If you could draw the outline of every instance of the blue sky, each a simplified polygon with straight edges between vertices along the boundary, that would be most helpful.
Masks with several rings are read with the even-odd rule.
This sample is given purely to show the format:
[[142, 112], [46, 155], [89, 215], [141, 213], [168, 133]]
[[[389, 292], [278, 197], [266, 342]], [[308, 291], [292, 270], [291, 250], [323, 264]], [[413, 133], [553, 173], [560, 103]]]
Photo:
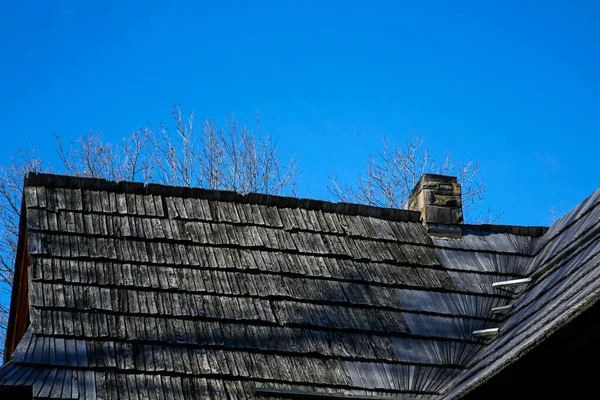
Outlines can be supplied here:
[[265, 127], [272, 131], [280, 147], [301, 154], [302, 187], [311, 197], [327, 198], [327, 177], [333, 168], [344, 180], [354, 179], [370, 153], [378, 149], [383, 133], [393, 142], [405, 143], [415, 126], [437, 159], [449, 150], [456, 159], [478, 160], [487, 185], [486, 205], [496, 212], [505, 212], [499, 224], [546, 225], [551, 223], [550, 206], [561, 216], [600, 186], [598, 151], [600, 147], [600, 3], [569, 1], [468, 2], [340, 1], [188, 1], [153, 2], [5, 1], [0, 7], [0, 129], [0, 164], [32, 140], [51, 161], [54, 133], [69, 141], [91, 129], [103, 131], [106, 139], [116, 140], [148, 121], [168, 121], [173, 102], [197, 111], [198, 117], [223, 121], [229, 111], [250, 125], [257, 110]]

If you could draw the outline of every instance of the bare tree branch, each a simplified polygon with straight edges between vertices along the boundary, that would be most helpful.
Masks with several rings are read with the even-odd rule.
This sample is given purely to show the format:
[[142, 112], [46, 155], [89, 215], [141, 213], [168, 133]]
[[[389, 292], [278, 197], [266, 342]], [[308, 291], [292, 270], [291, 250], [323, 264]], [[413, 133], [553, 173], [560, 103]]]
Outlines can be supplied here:
[[342, 184], [335, 173], [331, 173], [328, 189], [335, 200], [345, 202], [352, 201], [375, 206], [395, 208], [404, 208], [410, 194], [415, 185], [424, 173], [433, 173], [447, 175], [455, 175], [462, 186], [463, 208], [467, 221], [475, 223], [490, 223], [498, 219], [501, 215], [495, 215], [489, 210], [483, 213], [478, 210], [484, 200], [485, 188], [484, 180], [480, 177], [478, 164], [470, 160], [457, 164], [453, 161], [450, 153], [446, 153], [445, 158], [439, 162], [432, 160], [422, 138], [413, 131], [413, 135], [406, 143], [404, 147], [395, 147], [390, 149], [387, 138], [383, 137], [382, 149], [369, 155], [364, 174], [359, 175], [354, 185]]
[[277, 146], [270, 132], [266, 134], [261, 133], [260, 118], [256, 117], [256, 130], [253, 131], [245, 126], [240, 126], [231, 113], [222, 127], [207, 119], [199, 130], [196, 129], [193, 112], [185, 114], [175, 104], [173, 114], [175, 121], [174, 134], [161, 124], [159, 129], [160, 135], [155, 135], [151, 132], [147, 133], [148, 140], [160, 161], [157, 166], [157, 180], [162, 183], [171, 185], [190, 186], [194, 185], [212, 189], [232, 190], [244, 193], [255, 192], [277, 194], [294, 194], [298, 178], [296, 157], [291, 154], [286, 165], [283, 160], [283, 154], [277, 150]]

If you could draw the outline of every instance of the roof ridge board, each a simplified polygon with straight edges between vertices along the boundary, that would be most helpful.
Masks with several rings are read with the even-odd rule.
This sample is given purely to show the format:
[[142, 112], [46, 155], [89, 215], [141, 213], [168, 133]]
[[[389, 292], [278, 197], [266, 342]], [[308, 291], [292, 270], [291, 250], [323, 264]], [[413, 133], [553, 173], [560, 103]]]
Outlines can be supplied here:
[[402, 222], [420, 222], [420, 212], [401, 209], [377, 207], [368, 205], [341, 202], [337, 203], [304, 198], [255, 193], [242, 194], [234, 191], [216, 190], [193, 187], [169, 186], [161, 184], [123, 181], [117, 182], [107, 180], [103, 178], [97, 178], [75, 177], [64, 175], [30, 172], [25, 181], [25, 186], [41, 186], [51, 188], [62, 188], [96, 190], [120, 192], [135, 194], [148, 194], [186, 198], [188, 197], [211, 200], [272, 206], [283, 208], [303, 208], [309, 210], [317, 210], [348, 215], [358, 215]]

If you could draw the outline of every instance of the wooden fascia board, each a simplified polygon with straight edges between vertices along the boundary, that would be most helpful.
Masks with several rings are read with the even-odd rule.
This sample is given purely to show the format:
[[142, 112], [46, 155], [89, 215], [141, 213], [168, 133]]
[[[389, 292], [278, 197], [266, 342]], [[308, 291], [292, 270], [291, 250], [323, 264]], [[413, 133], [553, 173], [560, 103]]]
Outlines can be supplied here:
[[13, 352], [26, 330], [29, 324], [29, 288], [28, 275], [29, 259], [27, 247], [27, 230], [25, 201], [22, 202], [20, 221], [19, 224], [19, 234], [12, 289], [10, 308], [4, 347], [4, 363], [9, 361]]

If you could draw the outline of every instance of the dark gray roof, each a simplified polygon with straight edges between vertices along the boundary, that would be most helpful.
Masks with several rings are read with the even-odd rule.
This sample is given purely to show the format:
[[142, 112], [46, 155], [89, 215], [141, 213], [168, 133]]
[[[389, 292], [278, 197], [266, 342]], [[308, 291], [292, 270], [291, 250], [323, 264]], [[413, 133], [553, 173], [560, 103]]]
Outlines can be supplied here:
[[[455, 398], [527, 350], [539, 334], [560, 325], [592, 302], [599, 285], [597, 263], [598, 193], [549, 229], [515, 227], [463, 226], [461, 240], [431, 237], [415, 212], [309, 200], [127, 183], [117, 184], [100, 180], [33, 174], [27, 179], [24, 198], [30, 260], [29, 287], [31, 325], [9, 362], [0, 369], [0, 385], [33, 385], [36, 398], [111, 399], [243, 399], [262, 398], [256, 390], [277, 396], [277, 390], [346, 395], [436, 398]], [[494, 282], [532, 276], [532, 284], [505, 289], [491, 288]], [[501, 333], [491, 340], [474, 337], [472, 331], [498, 327]], [[514, 303], [514, 308], [506, 315], [490, 313], [492, 308]]]

